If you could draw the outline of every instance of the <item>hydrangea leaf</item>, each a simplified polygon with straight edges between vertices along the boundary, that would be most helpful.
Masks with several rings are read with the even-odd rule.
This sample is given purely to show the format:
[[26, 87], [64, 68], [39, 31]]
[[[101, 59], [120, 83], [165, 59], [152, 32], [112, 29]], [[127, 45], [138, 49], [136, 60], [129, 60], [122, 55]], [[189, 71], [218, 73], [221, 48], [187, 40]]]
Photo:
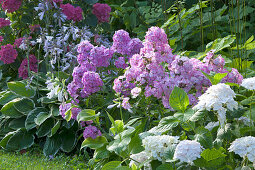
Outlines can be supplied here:
[[212, 144], [213, 140], [212, 135], [210, 131], [209, 130], [204, 128], [205, 127], [198, 127], [197, 129], [196, 127], [195, 133], [196, 131], [195, 140], [198, 141], [203, 147], [208, 148], [212, 148], [213, 142]]
[[179, 111], [184, 112], [189, 104], [189, 98], [187, 94], [184, 90], [180, 88], [175, 86], [174, 89], [171, 94], [169, 99], [169, 103], [172, 108]]
[[102, 170], [113, 170], [119, 166], [121, 165], [121, 161], [113, 161], [109, 162], [102, 167]]
[[85, 147], [88, 147], [92, 149], [97, 149], [103, 146], [107, 143], [107, 139], [103, 136], [99, 136], [95, 139], [93, 139], [89, 137], [90, 138], [87, 138], [82, 142], [81, 149]]

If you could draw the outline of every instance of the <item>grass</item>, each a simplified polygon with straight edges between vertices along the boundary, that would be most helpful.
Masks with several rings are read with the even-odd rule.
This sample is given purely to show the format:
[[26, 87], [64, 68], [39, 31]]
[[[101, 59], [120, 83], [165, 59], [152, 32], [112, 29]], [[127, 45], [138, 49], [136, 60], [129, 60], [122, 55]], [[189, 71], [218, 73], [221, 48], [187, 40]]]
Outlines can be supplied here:
[[52, 159], [46, 158], [42, 153], [34, 151], [27, 151], [26, 153], [22, 154], [19, 152], [5, 152], [7, 151], [0, 150], [0, 170], [10, 170], [8, 169], [15, 170], [59, 170], [66, 169], [64, 170], [83, 169], [87, 169], [86, 166], [85, 160], [81, 157], [75, 156], [67, 156], [63, 154], [57, 156]]

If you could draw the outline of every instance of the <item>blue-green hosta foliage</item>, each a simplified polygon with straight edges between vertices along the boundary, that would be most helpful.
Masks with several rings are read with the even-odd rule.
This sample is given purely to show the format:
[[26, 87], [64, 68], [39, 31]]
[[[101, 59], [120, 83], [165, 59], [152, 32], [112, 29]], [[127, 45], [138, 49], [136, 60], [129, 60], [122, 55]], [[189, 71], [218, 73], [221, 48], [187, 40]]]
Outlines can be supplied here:
[[42, 97], [42, 90], [40, 96], [37, 91], [36, 86], [31, 85], [27, 86], [26, 82], [19, 81], [8, 82], [8, 89], [0, 93], [0, 140], [0, 146], [5, 149], [9, 150], [16, 151], [28, 148], [35, 144], [35, 139], [38, 143], [38, 139], [43, 145], [43, 151], [46, 156], [51, 155], [55, 155], [59, 151], [67, 152], [71, 152], [75, 148], [78, 143], [78, 133], [79, 128], [78, 123], [73, 120], [68, 122], [62, 118], [59, 114], [59, 109], [57, 103], [57, 101], [48, 99], [46, 97]]

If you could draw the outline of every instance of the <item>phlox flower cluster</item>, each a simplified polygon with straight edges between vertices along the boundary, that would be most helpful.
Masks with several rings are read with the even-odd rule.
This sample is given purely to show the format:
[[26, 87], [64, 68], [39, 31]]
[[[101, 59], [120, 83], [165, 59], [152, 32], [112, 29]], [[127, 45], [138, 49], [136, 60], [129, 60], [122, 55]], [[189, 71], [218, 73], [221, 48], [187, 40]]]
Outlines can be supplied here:
[[175, 150], [174, 156], [173, 159], [177, 159], [181, 161], [181, 162], [185, 162], [190, 164], [193, 163], [194, 160], [201, 157], [200, 155], [203, 149], [199, 142], [195, 141], [187, 140], [182, 140], [177, 146]]
[[247, 78], [243, 80], [241, 86], [242, 86], [247, 89], [250, 90], [255, 90], [255, 77], [251, 77], [253, 78]]
[[[141, 152], [136, 154], [131, 154], [130, 157], [132, 159], [129, 164], [130, 168], [132, 165], [133, 164], [137, 165], [135, 166], [140, 166], [138, 165], [150, 159], [149, 155], [144, 151]], [[144, 166], [144, 170], [152, 170], [152, 168], [149, 162], [147, 163], [145, 163]]]
[[100, 130], [95, 126], [90, 125], [86, 127], [83, 133], [84, 140], [85, 139], [86, 139], [90, 137], [90, 138], [95, 139], [98, 137], [96, 136], [101, 136], [102, 134]]
[[[221, 56], [215, 57], [214, 51], [209, 52], [203, 62], [197, 59], [174, 55], [172, 54], [172, 50], [169, 46], [167, 36], [164, 31], [164, 30], [157, 27], [151, 27], [146, 34], [143, 44], [143, 48], [140, 49], [140, 53], [133, 55], [129, 60], [129, 67], [126, 68], [124, 75], [116, 79], [115, 79], [113, 88], [117, 93], [121, 93], [127, 98], [133, 87], [145, 87], [144, 95], [147, 97], [152, 96], [162, 100], [163, 105], [167, 108], [170, 108], [169, 101], [169, 97], [175, 86], [182, 88], [188, 93], [190, 104], [194, 106], [197, 102], [197, 99], [211, 84], [209, 80], [203, 75], [201, 71], [205, 71], [208, 75], [210, 72], [223, 73], [228, 71], [224, 68], [225, 62]], [[127, 41], [131, 41], [128, 35], [125, 31], [121, 30], [115, 33], [113, 40], [118, 36], [118, 46], [113, 43], [113, 49], [122, 54], [126, 54]], [[242, 77], [235, 68], [221, 81], [226, 82], [231, 82], [240, 84], [242, 81]]]
[[[24, 79], [27, 79], [28, 77], [28, 62], [27, 58], [25, 59], [23, 59], [21, 64], [18, 70], [19, 76], [20, 77]], [[38, 70], [38, 61], [36, 57], [37, 56], [31, 55], [29, 57], [29, 67], [30, 71], [37, 72]]]
[[2, 28], [10, 25], [10, 20], [4, 18], [0, 18], [0, 28]]
[[141, 48], [143, 47], [142, 42], [140, 39], [136, 38], [131, 39], [129, 35], [129, 33], [124, 30], [117, 30], [113, 36], [113, 43], [112, 47], [111, 47], [114, 52], [117, 53], [124, 55], [125, 55], [129, 58], [133, 55], [139, 53]]
[[19, 38], [15, 39], [14, 46], [14, 47], [19, 48], [22, 43], [24, 39], [24, 37]]
[[226, 120], [226, 113], [227, 109], [233, 111], [234, 107], [236, 109], [238, 108], [238, 104], [234, 99], [234, 98], [236, 95], [234, 91], [229, 87], [231, 86], [221, 83], [220, 84], [214, 85], [208, 88], [204, 94], [199, 97], [199, 101], [197, 105], [193, 107], [193, 109], [198, 110], [206, 110], [210, 111], [212, 110], [217, 112], [218, 119], [222, 128], [224, 127]]
[[176, 146], [179, 141], [179, 137], [177, 136], [171, 136], [165, 135], [159, 136], [159, 135], [157, 136], [149, 136], [145, 137], [142, 141], [143, 147], [144, 145], [146, 155], [155, 160], [163, 161], [161, 160], [163, 159], [165, 154], [171, 146]]
[[2, 9], [8, 11], [6, 12], [11, 13], [19, 9], [22, 3], [22, 0], [2, 0]]
[[255, 137], [249, 136], [245, 136], [247, 137], [243, 137], [239, 138], [232, 142], [231, 146], [228, 148], [229, 152], [233, 152], [243, 158], [247, 157], [249, 161], [254, 162], [255, 162]]
[[11, 44], [6, 44], [8, 45], [1, 46], [0, 55], [0, 60], [1, 60], [5, 63], [3, 64], [8, 64], [13, 63], [18, 55], [17, 51], [14, 48]]
[[[61, 116], [65, 119], [66, 116], [65, 113], [69, 108], [70, 110], [71, 104], [72, 103], [62, 103], [59, 107], [59, 112]], [[71, 109], [71, 115], [72, 113], [71, 119], [77, 120], [77, 116], [81, 110], [80, 108], [74, 107]]]
[[88, 40], [81, 42], [78, 46], [77, 50], [78, 54], [77, 59], [79, 66], [75, 67], [73, 71], [73, 80], [72, 82], [68, 84], [68, 91], [71, 96], [75, 99], [79, 97], [83, 98], [88, 96], [100, 90], [102, 85], [103, 85], [103, 82], [98, 73], [94, 72], [96, 71], [98, 67], [106, 67], [110, 64], [109, 61], [112, 57], [113, 53], [109, 48], [105, 48], [104, 46], [97, 47], [93, 46]]
[[93, 5], [92, 13], [97, 17], [99, 23], [108, 22], [109, 22], [110, 15], [111, 9], [111, 7], [107, 4], [106, 4], [97, 3]]
[[81, 8], [79, 7], [75, 7], [72, 5], [68, 3], [66, 4], [62, 4], [61, 3], [60, 8], [62, 8], [62, 10], [63, 14], [67, 16], [67, 20], [73, 20], [74, 22], [81, 21], [83, 19], [82, 12], [83, 12]]
[[0, 38], [0, 43], [3, 42], [4, 39], [1, 35]]

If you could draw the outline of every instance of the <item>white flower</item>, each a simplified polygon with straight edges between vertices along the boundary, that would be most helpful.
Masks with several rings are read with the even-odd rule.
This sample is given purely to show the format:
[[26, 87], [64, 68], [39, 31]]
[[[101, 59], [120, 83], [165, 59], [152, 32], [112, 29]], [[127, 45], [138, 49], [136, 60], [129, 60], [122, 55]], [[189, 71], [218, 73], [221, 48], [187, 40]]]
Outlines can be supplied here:
[[132, 98], [136, 98], [140, 93], [141, 92], [141, 88], [137, 87], [136, 87], [132, 89], [131, 92]]
[[184, 140], [179, 143], [176, 148], [173, 159], [178, 159], [182, 162], [186, 162], [190, 164], [195, 160], [201, 157], [200, 155], [202, 151], [202, 147], [199, 142], [195, 141], [188, 140]]
[[249, 90], [255, 90], [255, 77], [253, 77], [251, 78], [243, 79], [241, 86], [242, 86]]
[[241, 157], [247, 157], [249, 161], [254, 162], [255, 160], [255, 137], [249, 136], [245, 137], [244, 137], [236, 139], [231, 145], [228, 149], [230, 152], [234, 152], [234, 153], [239, 155]]
[[214, 127], [219, 126], [219, 121], [215, 122], [210, 122], [204, 127], [210, 131], [214, 128]]
[[[137, 166], [142, 163], [150, 159], [149, 158], [149, 157], [145, 151], [135, 154], [130, 155], [131, 160], [129, 165], [131, 168], [132, 164], [135, 164]], [[144, 164], [144, 169], [147, 170], [152, 170], [152, 168], [149, 162]]]
[[208, 88], [206, 92], [204, 94], [199, 97], [199, 101], [197, 105], [193, 107], [193, 109], [198, 110], [206, 110], [210, 111], [212, 110], [217, 112], [218, 119], [220, 122], [221, 128], [223, 128], [225, 124], [226, 120], [226, 113], [227, 109], [233, 111], [234, 107], [236, 109], [238, 108], [238, 104], [234, 99], [235, 95], [236, 95], [234, 91], [228, 85], [221, 83], [220, 84], [214, 85]]
[[145, 151], [150, 158], [156, 159], [160, 161], [162, 161], [162, 158], [164, 158], [164, 155], [168, 149], [170, 149], [171, 146], [176, 146], [176, 145], [178, 142], [179, 137], [177, 136], [161, 135], [163, 136], [149, 136], [145, 137], [142, 141], [142, 143], [145, 149]]
[[251, 120], [250, 119], [250, 118], [243, 116], [241, 117], [236, 119], [236, 120], [242, 122], [244, 125], [248, 126], [253, 125], [253, 121]]

